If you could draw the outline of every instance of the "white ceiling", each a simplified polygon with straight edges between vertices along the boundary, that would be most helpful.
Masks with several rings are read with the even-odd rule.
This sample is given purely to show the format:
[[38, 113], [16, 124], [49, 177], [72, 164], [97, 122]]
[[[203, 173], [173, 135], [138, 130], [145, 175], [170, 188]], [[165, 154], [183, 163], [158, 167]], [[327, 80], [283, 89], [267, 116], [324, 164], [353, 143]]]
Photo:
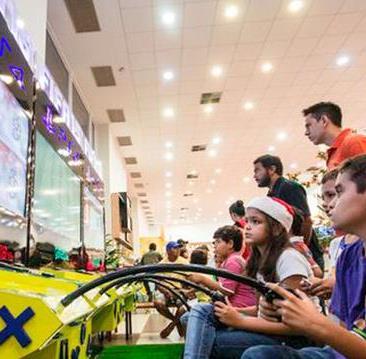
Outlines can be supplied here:
[[[288, 11], [289, 0], [209, 0], [94, 0], [102, 32], [76, 34], [62, 0], [49, 0], [49, 24], [55, 35], [96, 122], [108, 123], [106, 108], [123, 108], [127, 123], [112, 124], [114, 136], [131, 136], [133, 145], [121, 149], [121, 156], [137, 157], [138, 164], [127, 166], [128, 170], [140, 172], [156, 223], [173, 223], [180, 215], [180, 207], [188, 207], [187, 221], [204, 222], [226, 214], [228, 204], [240, 197], [246, 201], [259, 192], [252, 180], [252, 161], [258, 156], [268, 152], [268, 146], [275, 146], [287, 169], [295, 162], [301, 171], [317, 163], [317, 150], [303, 135], [302, 109], [320, 100], [329, 100], [340, 104], [344, 112], [345, 125], [360, 129], [365, 127], [364, 115], [366, 111], [366, 0], [304, 0], [304, 8], [295, 14]], [[117, 87], [97, 88], [89, 67], [111, 65], [117, 82]], [[204, 106], [199, 104], [201, 92], [223, 91], [222, 98], [210, 114], [204, 113]], [[196, 153], [190, 151], [191, 145], [208, 144], [209, 149], [217, 149], [217, 157], [209, 157], [208, 151]], [[177, 18], [175, 24], [170, 26], [162, 24], [161, 17], [165, 11], [173, 12]], [[237, 17], [230, 19], [223, 16], [227, 5], [236, 5], [240, 11]], [[164, 159], [166, 141], [172, 141], [174, 158], [171, 162]], [[199, 171], [200, 177], [191, 186], [185, 176], [192, 170]], [[223, 70], [222, 77], [214, 78], [210, 72], [213, 65], [220, 65]], [[336, 66], [336, 59], [342, 55], [348, 55], [351, 61], [345, 66]], [[271, 73], [262, 73], [261, 65], [268, 60], [274, 65]], [[166, 106], [174, 109], [175, 117], [168, 119], [161, 115]], [[161, 77], [165, 70], [172, 70], [176, 77], [168, 82]], [[246, 101], [252, 101], [255, 107], [248, 112], [242, 107]], [[277, 134], [283, 130], [289, 135], [285, 141], [278, 141]], [[166, 182], [171, 183], [171, 197], [166, 197]], [[210, 142], [216, 136], [221, 137], [221, 143], [214, 145]], [[167, 201], [171, 202], [171, 220], [168, 220]], [[182, 197], [185, 191], [193, 191], [194, 197]], [[169, 180], [164, 176], [167, 169], [174, 174]], [[131, 187], [131, 193], [142, 192]], [[218, 167], [222, 170], [221, 174], [214, 173]], [[134, 179], [131, 183], [142, 182]]]

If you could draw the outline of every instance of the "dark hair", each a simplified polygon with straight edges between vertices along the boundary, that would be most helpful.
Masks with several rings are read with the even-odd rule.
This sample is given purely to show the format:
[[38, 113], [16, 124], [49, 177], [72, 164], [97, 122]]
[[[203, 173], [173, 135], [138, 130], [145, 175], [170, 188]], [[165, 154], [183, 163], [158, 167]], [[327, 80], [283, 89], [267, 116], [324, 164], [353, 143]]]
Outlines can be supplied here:
[[320, 120], [321, 116], [326, 115], [331, 121], [334, 125], [338, 127], [342, 127], [342, 113], [341, 108], [337, 105], [331, 102], [322, 102], [315, 104], [303, 110], [302, 112], [304, 116], [311, 115], [318, 121]]
[[157, 248], [156, 244], [154, 243], [150, 243], [149, 248], [149, 250], [151, 250], [155, 251]]
[[207, 254], [205, 251], [197, 249], [196, 249], [192, 251], [190, 259], [190, 263], [193, 264], [207, 265], [208, 259]]
[[218, 228], [213, 235], [214, 240], [219, 238], [228, 243], [230, 240], [233, 241], [233, 250], [237, 252], [241, 250], [242, 246], [243, 238], [242, 233], [240, 229], [233, 225], [229, 225]]
[[349, 159], [342, 163], [338, 173], [348, 172], [350, 176], [350, 180], [356, 184], [358, 194], [359, 193], [366, 193], [366, 155], [364, 154]]
[[209, 251], [209, 247], [208, 246], [204, 244], [205, 245], [201, 245], [197, 247], [196, 246], [196, 250], [198, 250]]
[[339, 171], [337, 168], [330, 171], [326, 172], [322, 178], [321, 183], [323, 186], [326, 182], [334, 180], [335, 181], [338, 175]]
[[273, 166], [276, 168], [275, 173], [276, 173], [280, 176], [284, 175], [283, 174], [283, 165], [281, 159], [277, 156], [273, 156], [268, 154], [259, 157], [252, 163], [254, 164], [261, 163], [264, 168], [268, 169]]
[[293, 221], [291, 229], [292, 234], [295, 236], [302, 236], [303, 232], [302, 228], [304, 223], [304, 215], [303, 211], [298, 208], [294, 206], [292, 206], [293, 210], [294, 210]]
[[[261, 213], [265, 216], [267, 224], [268, 246], [263, 258], [260, 251], [256, 246], [252, 246], [252, 253], [248, 261], [246, 269], [248, 276], [256, 278], [257, 273], [260, 273], [266, 281], [276, 282], [276, 264], [280, 256], [285, 249], [290, 246], [288, 234], [283, 226], [279, 222], [262, 212]], [[275, 234], [277, 230], [279, 234]]]
[[245, 216], [245, 210], [244, 203], [242, 200], [238, 200], [232, 204], [231, 205], [229, 208], [229, 212], [232, 213], [233, 213], [241, 217]]

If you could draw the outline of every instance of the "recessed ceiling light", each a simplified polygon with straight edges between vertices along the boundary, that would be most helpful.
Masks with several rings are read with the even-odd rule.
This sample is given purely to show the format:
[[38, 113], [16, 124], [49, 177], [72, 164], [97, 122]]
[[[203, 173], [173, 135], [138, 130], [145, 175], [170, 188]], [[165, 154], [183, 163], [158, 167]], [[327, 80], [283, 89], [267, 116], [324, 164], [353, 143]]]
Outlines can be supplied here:
[[173, 143], [169, 141], [165, 143], [165, 147], [168, 149], [173, 147]]
[[192, 175], [196, 175], [199, 173], [195, 170], [192, 170], [188, 173]]
[[225, 203], [226, 205], [230, 205], [231, 203], [230, 199], [229, 201], [228, 199]]
[[268, 147], [268, 151], [270, 152], [274, 152], [275, 151], [275, 147], [271, 145], [271, 146]]
[[304, 6], [304, 2], [301, 0], [292, 0], [288, 5], [288, 11], [289, 11], [293, 13], [299, 12]]
[[198, 211], [202, 211], [202, 208], [198, 208]]
[[165, 12], [162, 16], [162, 22], [166, 25], [171, 25], [175, 23], [176, 16], [175, 15], [173, 12]]
[[216, 170], [215, 168], [215, 172], [216, 174], [220, 174], [222, 171], [222, 169], [221, 168], [217, 168]]
[[215, 179], [211, 179], [210, 182], [210, 184], [215, 185], [216, 184], [216, 180]]
[[166, 191], [165, 194], [166, 197], [171, 197], [172, 196], [172, 192], [170, 191]]
[[24, 29], [25, 25], [24, 21], [22, 19], [18, 18], [16, 21], [16, 24], [18, 28], [23, 29]]
[[217, 222], [217, 218], [216, 217], [212, 219], [214, 220], [212, 221]]
[[246, 101], [243, 106], [243, 108], [247, 111], [252, 110], [254, 107], [254, 103], [250, 101]]
[[209, 188], [207, 189], [206, 190], [207, 193], [212, 193], [212, 189]]
[[225, 8], [225, 17], [229, 18], [233, 18], [237, 16], [239, 13], [239, 9], [238, 7], [234, 5], [230, 5]]
[[220, 216], [224, 213], [221, 211], [219, 211], [218, 214]]
[[210, 151], [209, 149], [208, 155], [211, 157], [216, 157], [217, 155], [217, 150], [213, 149], [211, 149]]
[[266, 62], [261, 65], [261, 69], [263, 73], [268, 73], [272, 71], [273, 70], [273, 66], [272, 63], [268, 62]]
[[208, 105], [204, 106], [204, 112], [207, 113], [212, 113], [213, 111], [213, 106], [211, 105]]
[[196, 198], [194, 200], [193, 198], [193, 203], [198, 203], [199, 200]]
[[174, 159], [174, 154], [171, 152], [166, 152], [164, 156], [165, 160], [170, 161]]
[[164, 109], [163, 112], [163, 116], [167, 118], [171, 118], [174, 117], [175, 113], [173, 109], [169, 107], [168, 107]]
[[165, 177], [172, 177], [172, 172], [168, 171], [165, 172]]
[[172, 80], [174, 77], [174, 73], [171, 71], [165, 71], [163, 74], [164, 81], [165, 80], [169, 81]]
[[288, 136], [286, 132], [279, 132], [277, 135], [277, 140], [282, 141], [286, 140]]
[[215, 77], [219, 77], [220, 76], [223, 74], [223, 70], [221, 66], [215, 65], [217, 66], [213, 66], [211, 70], [211, 74]]
[[165, 186], [167, 188], [171, 188], [172, 187], [172, 183], [166, 183]]
[[343, 56], [339, 56], [336, 60], [336, 61], [337, 66], [341, 66], [340, 67], [344, 66], [348, 64], [350, 60], [349, 56], [345, 55], [341, 55]]
[[248, 183], [250, 180], [250, 178], [248, 177], [244, 177], [243, 180], [243, 182]]
[[297, 163], [291, 163], [290, 166], [291, 169], [296, 169], [298, 167]]
[[216, 144], [214, 145], [221, 143], [221, 138], [217, 136], [218, 137], [214, 137], [212, 140], [212, 144]]
[[193, 181], [189, 181], [188, 183], [191, 187], [194, 183]]

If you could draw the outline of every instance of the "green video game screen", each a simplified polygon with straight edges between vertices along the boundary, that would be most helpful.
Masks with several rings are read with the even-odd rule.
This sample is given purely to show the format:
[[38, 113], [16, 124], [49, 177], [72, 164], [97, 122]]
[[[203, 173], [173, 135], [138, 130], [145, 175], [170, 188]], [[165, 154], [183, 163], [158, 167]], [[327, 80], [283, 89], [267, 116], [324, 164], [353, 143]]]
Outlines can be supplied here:
[[35, 241], [48, 242], [67, 251], [80, 245], [80, 180], [67, 165], [42, 135], [37, 131], [36, 144], [36, 162], [34, 195], [33, 216], [33, 226]]

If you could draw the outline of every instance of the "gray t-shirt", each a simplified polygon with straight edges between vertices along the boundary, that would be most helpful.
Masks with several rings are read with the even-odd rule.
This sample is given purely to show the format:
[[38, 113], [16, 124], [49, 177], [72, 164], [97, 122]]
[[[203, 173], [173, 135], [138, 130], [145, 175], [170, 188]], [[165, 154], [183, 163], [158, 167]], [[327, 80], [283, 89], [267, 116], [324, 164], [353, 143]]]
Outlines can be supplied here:
[[156, 264], [160, 262], [163, 259], [161, 254], [159, 252], [155, 251], [150, 251], [146, 253], [142, 256], [141, 263], [143, 265], [147, 265]]

